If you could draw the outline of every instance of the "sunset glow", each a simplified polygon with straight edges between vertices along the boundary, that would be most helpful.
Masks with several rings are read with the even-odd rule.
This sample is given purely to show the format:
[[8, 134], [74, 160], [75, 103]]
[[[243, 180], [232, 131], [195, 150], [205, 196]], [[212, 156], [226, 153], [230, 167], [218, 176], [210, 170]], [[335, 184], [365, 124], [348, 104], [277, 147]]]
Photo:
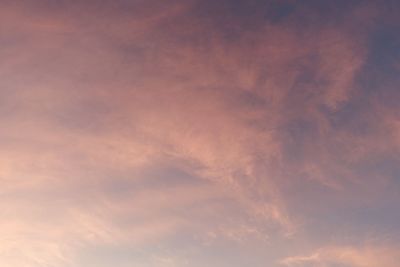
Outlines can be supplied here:
[[333, 1], [313, 0], [0, 0], [0, 118], [0, 267], [400, 267], [400, 1], [340, 0]]

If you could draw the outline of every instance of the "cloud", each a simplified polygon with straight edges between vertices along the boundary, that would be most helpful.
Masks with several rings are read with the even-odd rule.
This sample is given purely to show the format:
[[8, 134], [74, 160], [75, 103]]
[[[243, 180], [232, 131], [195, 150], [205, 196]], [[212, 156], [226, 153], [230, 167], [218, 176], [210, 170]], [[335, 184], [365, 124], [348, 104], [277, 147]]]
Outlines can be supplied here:
[[[0, 264], [12, 266], [74, 266], [85, 249], [98, 246], [127, 246], [133, 250], [157, 244], [180, 242], [180, 238], [207, 245], [219, 244], [216, 240], [238, 244], [263, 243], [294, 238], [309, 214], [325, 209], [325, 198], [340, 195], [349, 206], [358, 200], [355, 187], [367, 180], [364, 188], [378, 188], [373, 176], [364, 176], [362, 164], [368, 163], [377, 149], [380, 155], [387, 155], [391, 145], [398, 142], [398, 120], [378, 102], [372, 108], [379, 112], [380, 122], [373, 122], [365, 105], [357, 103], [357, 97], [363, 94], [358, 78], [368, 60], [367, 34], [354, 34], [355, 25], [363, 24], [367, 33], [376, 14], [367, 7], [349, 9], [341, 14], [342, 22], [308, 23], [319, 18], [312, 7], [285, 0], [286, 12], [268, 0], [262, 6], [277, 14], [273, 20], [266, 18], [257, 1], [223, 1], [214, 4], [209, 1], [119, 1], [109, 2], [89, 1], [85, 3], [62, 1], [57, 4], [7, 1], [1, 11], [3, 60], [0, 66], [2, 81], [0, 115], [4, 126], [0, 134], [0, 195], [4, 221], [0, 222], [0, 234], [6, 241], [0, 248]], [[363, 266], [358, 256], [373, 257], [372, 249], [342, 248], [321, 249], [310, 256], [289, 258], [283, 263], [290, 264], [337, 262]], [[161, 264], [174, 265], [173, 256], [157, 258]], [[361, 133], [355, 128], [364, 122], [370, 131]], [[310, 203], [309, 208], [293, 208], [303, 203]], [[390, 140], [375, 141], [390, 134]]]
[[360, 267], [371, 267], [383, 265], [388, 267], [397, 266], [400, 257], [397, 247], [387, 246], [382, 246], [346, 247], [342, 247], [329, 247], [320, 249], [316, 252], [309, 256], [305, 256], [289, 257], [281, 261], [281, 265], [292, 266], [331, 266], [335, 264], [342, 264], [339, 266]]

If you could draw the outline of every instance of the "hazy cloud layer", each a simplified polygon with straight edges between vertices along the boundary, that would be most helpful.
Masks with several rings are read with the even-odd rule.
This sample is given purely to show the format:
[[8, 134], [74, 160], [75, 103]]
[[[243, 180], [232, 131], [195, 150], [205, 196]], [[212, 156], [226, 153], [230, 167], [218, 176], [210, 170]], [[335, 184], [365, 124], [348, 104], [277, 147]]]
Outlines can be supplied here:
[[127, 1], [26, 1], [3, 1], [0, 13], [0, 116], [3, 126], [0, 132], [0, 212], [0, 265], [20, 267], [67, 266], [75, 267], [102, 266], [344, 266], [354, 267], [393, 266], [399, 261], [399, 184], [400, 117], [398, 102], [400, 46], [398, 13], [400, 6], [394, 1], [336, 1], [332, 3], [317, 1], [224, 1]]

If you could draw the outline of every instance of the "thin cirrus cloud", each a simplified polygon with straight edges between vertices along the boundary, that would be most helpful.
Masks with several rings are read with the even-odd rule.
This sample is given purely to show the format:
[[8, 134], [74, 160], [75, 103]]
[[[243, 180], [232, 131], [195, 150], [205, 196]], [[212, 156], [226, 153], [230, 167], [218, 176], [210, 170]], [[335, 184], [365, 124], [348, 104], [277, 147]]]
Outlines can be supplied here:
[[[399, 119], [396, 98], [399, 41], [395, 33], [400, 26], [394, 14], [399, 5], [389, 1], [378, 7], [373, 2], [345, 1], [321, 4], [317, 1], [157, 1], [43, 1], [39, 3], [28, 1], [5, 1], [1, 12], [1, 84], [0, 179], [1, 183], [0, 260], [1, 265], [18, 267], [31, 266], [272, 266], [375, 266], [383, 262], [393, 267], [398, 257], [398, 216], [394, 213], [398, 202]], [[372, 236], [380, 242], [362, 246]]]
[[381, 246], [348, 247], [330, 247], [321, 249], [309, 256], [300, 256], [287, 258], [281, 261], [281, 264], [287, 266], [336, 266], [340, 264], [339, 266], [352, 266], [356, 267], [361, 266], [369, 267], [382, 265], [389, 266], [397, 266], [399, 258], [398, 248]]

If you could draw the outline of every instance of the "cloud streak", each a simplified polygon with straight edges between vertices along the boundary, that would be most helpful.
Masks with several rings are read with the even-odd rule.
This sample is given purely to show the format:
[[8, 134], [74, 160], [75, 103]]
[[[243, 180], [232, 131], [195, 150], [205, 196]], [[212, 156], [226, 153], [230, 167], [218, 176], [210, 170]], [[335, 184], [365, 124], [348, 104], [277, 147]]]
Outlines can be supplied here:
[[[398, 150], [399, 146], [398, 107], [389, 100], [398, 98], [396, 75], [384, 75], [398, 69], [397, 61], [382, 54], [381, 42], [399, 44], [394, 33], [398, 23], [386, 6], [350, 1], [325, 6], [313, 1], [191, 1], [77, 1], [61, 1], [56, 4], [44, 1], [40, 4], [28, 0], [20, 2], [5, 1], [1, 11], [0, 116], [3, 126], [0, 132], [0, 194], [2, 218], [0, 222], [0, 263], [9, 266], [109, 266], [107, 262], [120, 266], [272, 266], [288, 255], [307, 255], [287, 258], [280, 263], [290, 266], [329, 266], [333, 264], [346, 264], [352, 266], [377, 266], [377, 252], [387, 255], [386, 267], [394, 266], [396, 241], [393, 246], [328, 246], [336, 241], [341, 244], [359, 243], [372, 232], [380, 236], [397, 233], [395, 207], [398, 202]], [[391, 30], [379, 37], [386, 24]], [[220, 261], [227, 254], [233, 255], [226, 261]]]
[[341, 264], [346, 266], [357, 267], [366, 266], [364, 267], [377, 266], [383, 264], [386, 266], [396, 266], [399, 259], [398, 249], [391, 246], [367, 246], [363, 247], [330, 247], [321, 249], [309, 256], [290, 257], [281, 261], [282, 264], [288, 266], [331, 266], [335, 264]]

